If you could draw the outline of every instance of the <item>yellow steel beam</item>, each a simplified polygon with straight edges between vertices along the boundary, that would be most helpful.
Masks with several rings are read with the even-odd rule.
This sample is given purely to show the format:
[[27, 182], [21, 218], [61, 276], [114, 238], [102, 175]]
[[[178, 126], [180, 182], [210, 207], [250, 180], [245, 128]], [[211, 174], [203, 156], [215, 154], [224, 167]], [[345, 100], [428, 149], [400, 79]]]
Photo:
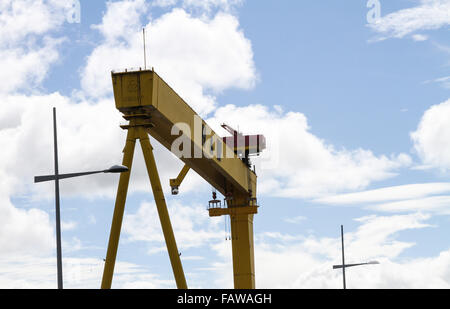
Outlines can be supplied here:
[[230, 217], [233, 265], [234, 279], [234, 287], [237, 289], [255, 289], [255, 276], [254, 253], [253, 226], [253, 217], [257, 210], [257, 206], [254, 205], [249, 201], [247, 196], [234, 196], [233, 199], [227, 202], [228, 207], [231, 211], [229, 214]]
[[208, 209], [209, 211], [209, 216], [212, 217], [216, 217], [226, 215], [232, 216], [237, 215], [257, 214], [257, 212], [258, 206], [242, 206], [244, 207], [224, 208], [212, 208]]
[[191, 168], [187, 165], [184, 165], [184, 166], [180, 172], [176, 179], [170, 179], [170, 185], [172, 190], [172, 194], [176, 195], [177, 194], [178, 194], [179, 187], [186, 176], [190, 169]]
[[165, 240], [171, 263], [178, 289], [187, 289], [186, 279], [185, 278], [184, 273], [176, 243], [173, 231], [162, 188], [156, 164], [153, 153], [153, 149], [150, 143], [148, 135], [144, 130], [141, 130], [140, 137], [141, 147], [143, 151], [146, 164], [151, 183], [152, 189], [154, 196]]
[[234, 215], [230, 215], [231, 228], [232, 250], [233, 261], [234, 283], [235, 289], [255, 289], [255, 277], [254, 254], [253, 227], [253, 214], [238, 214]]

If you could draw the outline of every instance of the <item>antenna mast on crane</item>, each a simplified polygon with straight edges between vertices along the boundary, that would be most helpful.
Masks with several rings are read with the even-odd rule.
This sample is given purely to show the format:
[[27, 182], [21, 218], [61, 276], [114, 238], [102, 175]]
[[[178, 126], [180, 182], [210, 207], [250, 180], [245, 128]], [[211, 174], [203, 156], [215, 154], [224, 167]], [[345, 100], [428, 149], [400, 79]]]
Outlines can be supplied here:
[[146, 43], [145, 28], [143, 28], [143, 38], [144, 54], [144, 70], [146, 70]]

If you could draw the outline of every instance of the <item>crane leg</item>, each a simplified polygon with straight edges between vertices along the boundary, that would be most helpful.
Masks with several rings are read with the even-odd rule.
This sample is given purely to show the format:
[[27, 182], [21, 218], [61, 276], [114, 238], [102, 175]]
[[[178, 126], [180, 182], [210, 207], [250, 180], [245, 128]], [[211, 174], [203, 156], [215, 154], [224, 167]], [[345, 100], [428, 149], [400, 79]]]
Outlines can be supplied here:
[[232, 254], [233, 258], [234, 285], [235, 289], [255, 289], [255, 277], [254, 254], [253, 227], [253, 214], [230, 214], [231, 222]]
[[132, 164], [136, 141], [135, 129], [131, 127], [128, 131], [126, 144], [124, 150], [122, 165], [127, 166], [129, 170], [128, 172], [121, 173], [119, 183], [116, 199], [108, 246], [103, 275], [101, 287], [103, 289], [109, 289], [111, 288], [115, 264], [119, 241], [125, 206]]
[[139, 137], [145, 160], [152, 188], [153, 193], [162, 228], [169, 256], [176, 282], [177, 288], [182, 289], [187, 289], [187, 285], [184, 273], [176, 243], [172, 227], [163, 192], [154, 156], [152, 147], [147, 133], [144, 129], [140, 129]]

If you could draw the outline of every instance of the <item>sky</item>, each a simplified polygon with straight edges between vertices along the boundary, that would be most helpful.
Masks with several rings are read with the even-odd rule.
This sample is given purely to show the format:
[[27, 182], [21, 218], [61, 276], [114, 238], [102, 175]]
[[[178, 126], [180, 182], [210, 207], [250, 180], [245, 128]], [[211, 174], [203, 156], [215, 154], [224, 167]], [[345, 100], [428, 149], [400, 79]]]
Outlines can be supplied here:
[[[60, 173], [68, 173], [104, 169], [121, 162], [126, 133], [118, 127], [125, 122], [114, 104], [110, 71], [143, 67], [142, 28], [146, 28], [147, 62], [221, 136], [228, 134], [219, 127], [224, 122], [247, 134], [265, 134], [269, 145], [260, 157], [253, 159], [258, 177], [258, 214], [254, 217], [256, 288], [337, 289], [342, 287], [342, 273], [331, 266], [341, 263], [340, 225], [344, 226], [346, 263], [377, 261], [381, 264], [347, 269], [347, 288], [360, 289], [450, 288], [450, 216], [450, 0], [273, 1], [267, 0], [120, 0], [116, 1], [0, 0], [0, 225], [0, 288], [57, 288], [54, 194], [53, 183], [33, 184], [34, 176], [53, 174], [52, 107], [57, 108]], [[212, 186], [190, 170], [176, 197], [170, 194], [169, 179], [176, 177], [183, 163], [155, 140], [151, 139], [186, 277], [189, 288], [233, 288], [229, 222], [224, 218], [210, 218], [206, 209], [211, 196]], [[100, 288], [119, 175], [104, 174], [61, 181], [61, 204], [64, 284], [66, 288]], [[112, 288], [176, 288], [141, 151], [136, 151]]]

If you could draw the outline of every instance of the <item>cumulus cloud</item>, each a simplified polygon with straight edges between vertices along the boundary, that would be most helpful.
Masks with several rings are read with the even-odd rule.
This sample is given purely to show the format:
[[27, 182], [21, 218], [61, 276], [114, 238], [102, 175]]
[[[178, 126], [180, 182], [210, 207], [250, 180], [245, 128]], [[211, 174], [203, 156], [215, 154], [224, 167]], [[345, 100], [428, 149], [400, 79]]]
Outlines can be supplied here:
[[[449, 250], [444, 250], [437, 256], [425, 258], [402, 259], [402, 254], [407, 249], [413, 247], [415, 243], [397, 240], [398, 232], [415, 229], [423, 229], [429, 227], [426, 222], [431, 216], [416, 214], [389, 216], [369, 216], [356, 219], [359, 225], [355, 231], [344, 233], [345, 242], [346, 262], [351, 263], [367, 262], [373, 260], [379, 261], [380, 265], [350, 268], [347, 272], [347, 288], [382, 288], [393, 289], [416, 288], [448, 288], [450, 284], [450, 278], [448, 274], [450, 269]], [[257, 288], [301, 288], [338, 289], [342, 287], [342, 272], [332, 269], [332, 265], [337, 265], [341, 263], [341, 243], [339, 232], [336, 230], [336, 237], [325, 237], [282, 235], [278, 233], [266, 233], [256, 235], [255, 248], [256, 284]], [[217, 273], [216, 286], [232, 288], [233, 284], [232, 277], [231, 251], [230, 244], [219, 243], [214, 248], [221, 260], [217, 260], [213, 265], [213, 269]]]
[[19, 44], [23, 44], [23, 40], [45, 34], [56, 29], [63, 24], [66, 19], [67, 9], [68, 8], [67, 1], [55, 0], [46, 1], [42, 0], [3, 0], [0, 4], [0, 46], [5, 46], [9, 47]]
[[424, 114], [415, 132], [411, 133], [411, 138], [414, 143], [414, 147], [421, 159], [423, 163], [427, 166], [439, 169], [444, 172], [450, 170], [450, 125], [448, 121], [448, 117], [450, 114], [450, 99], [440, 104], [430, 107]]
[[[198, 18], [192, 16], [182, 9], [175, 9], [170, 12], [147, 24], [148, 67], [153, 66], [160, 75], [199, 113], [204, 115], [212, 111], [217, 103], [214, 95], [230, 88], [250, 89], [257, 82], [257, 76], [253, 61], [253, 54], [250, 42], [239, 27], [239, 22], [235, 16], [224, 13], [218, 13], [212, 17]], [[145, 13], [145, 5], [139, 1], [128, 3], [119, 2], [110, 4], [101, 24], [94, 27], [100, 30], [106, 40], [96, 48], [88, 58], [87, 63], [81, 74], [81, 82], [84, 93], [94, 98], [112, 94], [110, 75], [111, 69], [120, 69], [132, 67], [143, 67], [143, 47], [141, 26], [136, 22], [141, 13], [141, 8]], [[124, 19], [124, 15], [133, 17], [133, 22], [128, 23], [128, 17]], [[130, 11], [127, 15], [122, 13], [123, 9]]]
[[423, 82], [424, 84], [435, 83], [439, 84], [442, 87], [446, 89], [450, 89], [450, 76], [444, 76], [446, 77], [442, 77], [431, 80], [428, 80]]
[[[64, 42], [59, 37], [49, 35], [63, 23], [63, 17], [56, 13], [57, 1], [2, 1], [2, 22], [0, 41], [13, 34], [15, 25], [11, 23], [11, 12], [28, 12], [27, 5], [35, 11], [31, 19], [37, 18], [41, 23], [35, 27], [22, 26], [15, 39], [4, 39], [1, 52], [8, 63], [16, 61], [22, 63], [6, 76], [7, 82], [1, 92], [1, 102], [7, 107], [0, 112], [0, 145], [4, 145], [0, 156], [3, 163], [0, 169], [0, 213], [1, 234], [0, 244], [5, 254], [14, 256], [17, 252], [49, 254], [54, 246], [53, 230], [48, 213], [35, 209], [19, 209], [11, 203], [11, 197], [20, 194], [31, 194], [36, 199], [53, 196], [52, 184], [32, 185], [33, 175], [50, 174], [53, 169], [52, 155], [51, 107], [56, 106], [58, 111], [61, 172], [94, 170], [119, 163], [125, 139], [124, 133], [118, 126], [121, 120], [111, 97], [110, 69], [142, 66], [141, 25], [147, 23], [148, 5], [142, 0], [110, 2], [101, 24], [93, 26], [103, 36], [103, 40], [88, 57], [82, 72], [80, 99], [68, 98], [57, 93], [25, 95], [13, 94], [29, 85], [40, 86], [50, 67], [58, 58], [58, 46]], [[354, 150], [337, 149], [313, 134], [305, 116], [297, 112], [286, 113], [257, 105], [240, 108], [230, 105], [217, 110], [209, 121], [217, 126], [221, 121], [237, 126], [246, 133], [265, 133], [271, 145], [265, 156], [256, 161], [260, 175], [260, 192], [269, 195], [299, 197], [315, 197], [337, 192], [362, 189], [374, 182], [396, 176], [396, 170], [411, 163], [408, 155], [377, 156], [369, 150], [358, 149]], [[197, 17], [181, 9], [174, 9], [147, 24], [149, 62], [201, 115], [209, 115], [217, 106], [216, 95], [230, 88], [251, 89], [257, 81], [251, 43], [240, 28], [238, 19], [231, 14], [223, 12]], [[209, 220], [202, 206], [183, 207], [176, 202], [173, 220], [182, 249], [195, 248], [214, 243], [221, 234], [216, 222]], [[136, 213], [127, 215], [124, 229], [130, 242], [143, 241], [158, 246], [162, 240], [154, 205], [144, 202]], [[63, 183], [63, 194], [87, 197], [112, 197], [116, 191], [117, 177], [100, 175]], [[54, 263], [44, 259], [42, 273], [29, 266], [10, 274], [0, 280], [2, 286], [40, 287], [54, 285]], [[142, 270], [139, 266], [129, 264], [115, 287], [166, 287], [172, 284]], [[168, 189], [168, 178], [176, 175], [183, 165], [172, 155], [155, 142], [156, 155], [162, 176], [163, 187]], [[274, 248], [272, 244], [261, 241], [257, 251], [261, 268], [270, 261], [263, 257], [273, 257], [289, 263], [291, 258], [299, 258], [288, 245]], [[70, 275], [85, 273], [97, 288], [102, 262], [95, 260], [71, 260], [75, 266], [67, 266]], [[130, 190], [150, 190], [140, 150], [137, 146]], [[307, 249], [314, 255], [299, 256], [314, 266], [317, 244], [327, 243], [327, 240], [306, 241], [298, 247]], [[184, 5], [195, 6], [225, 7], [238, 1], [211, 1], [206, 2], [184, 1]], [[392, 222], [415, 228], [421, 227], [422, 217], [397, 217]], [[389, 249], [393, 257], [410, 245], [402, 242], [391, 242], [389, 246], [373, 246], [379, 250]], [[198, 183], [205, 183], [191, 172], [182, 189], [198, 188]], [[34, 35], [37, 45], [24, 46], [21, 42]], [[262, 275], [262, 286], [267, 286], [274, 277]], [[367, 226], [379, 218], [368, 217], [360, 221]], [[29, 261], [17, 260], [18, 264], [27, 265], [37, 261], [35, 257]], [[20, 279], [24, 273], [33, 273], [27, 282]], [[17, 15], [18, 24], [26, 21], [25, 15]], [[389, 236], [384, 235], [382, 240], [376, 239], [371, 243], [379, 244]], [[285, 270], [280, 278], [291, 278]], [[286, 261], [277, 255], [285, 252]], [[394, 225], [385, 218], [385, 226]], [[328, 263], [325, 258], [318, 263]], [[232, 251], [226, 247], [228, 256]], [[120, 275], [120, 261], [117, 268]], [[47, 7], [47, 2], [55, 5]], [[213, 263], [211, 267], [221, 267]]]
[[[351, 269], [347, 272], [348, 288], [448, 288], [450, 284], [449, 272], [450, 268], [450, 251], [445, 250], [436, 256], [424, 258], [402, 259], [402, 253], [416, 244], [398, 240], [398, 233], [406, 230], [427, 228], [429, 216], [417, 214], [391, 216], [369, 216], [356, 219], [359, 228], [345, 234], [346, 260], [349, 264], [373, 260], [379, 261], [380, 265]], [[342, 273], [332, 269], [332, 265], [340, 264], [340, 237], [319, 237], [265, 232], [255, 235], [256, 278], [257, 288], [340, 288], [342, 284]], [[56, 285], [55, 258], [22, 256], [15, 259], [1, 258], [0, 269], [3, 275], [0, 279], [0, 285], [19, 288], [52, 287]], [[190, 271], [188, 282], [195, 282], [195, 277], [202, 273], [208, 272], [208, 286], [200, 284], [197, 288], [232, 288], [233, 284], [231, 256], [231, 242], [215, 241], [210, 244], [216, 257], [207, 261], [204, 267]], [[174, 288], [173, 278], [151, 273], [145, 268], [139, 265], [117, 261], [113, 288]], [[98, 288], [104, 263], [98, 259], [86, 258], [65, 258], [64, 265], [68, 288]], [[137, 215], [148, 215], [147, 205], [143, 204], [137, 213], [128, 217], [129, 225], [140, 220]], [[27, 280], [21, 279], [27, 273]], [[151, 228], [146, 231], [155, 231]]]
[[106, 12], [102, 18], [102, 23], [97, 25], [92, 25], [91, 27], [99, 31], [107, 42], [116, 43], [119, 39], [127, 40], [129, 36], [134, 36], [142, 30], [141, 23], [141, 17], [148, 12], [148, 5], [145, 0], [135, 0], [133, 1], [127, 1], [107, 2], [107, 8]]
[[[23, 102], [29, 99], [23, 95], [11, 95], [23, 91], [37, 93], [36, 88], [40, 86], [51, 66], [59, 57], [58, 47], [65, 40], [57, 34], [65, 20], [68, 6], [66, 1], [52, 0], [47, 1], [13, 0], [5, 0], [0, 3], [0, 64], [2, 68], [0, 75], [2, 81], [0, 88], [1, 109], [0, 114], [0, 144], [2, 148], [0, 155], [2, 162], [0, 169], [0, 233], [1, 257], [7, 257], [31, 254], [38, 256], [49, 254], [54, 245], [53, 230], [48, 214], [41, 210], [33, 208], [25, 209], [14, 207], [11, 198], [23, 189], [23, 176], [30, 180], [26, 183], [32, 182], [32, 175], [33, 171], [28, 164], [33, 161], [33, 145], [44, 144], [38, 140], [39, 132], [42, 132], [42, 123], [36, 126], [35, 136], [31, 132], [16, 130], [19, 126], [32, 124], [33, 117], [41, 114], [42, 103], [30, 98], [28, 106]], [[28, 107], [34, 108], [35, 115], [24, 113]], [[26, 143], [17, 143], [22, 139]], [[40, 163], [38, 158], [34, 163]]]
[[[34, 208], [21, 209], [10, 200], [14, 197], [20, 196], [33, 206], [36, 201], [47, 201], [53, 206], [54, 192], [53, 182], [33, 184], [34, 176], [53, 174], [52, 107], [56, 106], [57, 112], [60, 173], [66, 173], [99, 170], [121, 163], [126, 133], [118, 127], [121, 122], [120, 112], [115, 111], [113, 100], [102, 100], [95, 104], [83, 101], [77, 103], [57, 93], [47, 95], [35, 95], [31, 96], [11, 95], [2, 97], [2, 103], [9, 107], [0, 113], [0, 144], [4, 148], [0, 153], [2, 163], [0, 167], [0, 232], [1, 255], [14, 256], [18, 254], [52, 254], [55, 247], [53, 214]], [[106, 197], [112, 199], [117, 189], [118, 175], [106, 174], [76, 178], [60, 183], [61, 194], [63, 198], [72, 196], [88, 198]], [[163, 187], [166, 193], [170, 191], [169, 178], [176, 176], [182, 167], [182, 163], [160, 145], [153, 141], [155, 155], [160, 171]], [[150, 192], [151, 190], [145, 165], [139, 143], [137, 143], [129, 192], [143, 191]], [[182, 187], [183, 192], [195, 187], [201, 189], [202, 180], [194, 173], [189, 173]]]
[[38, 209], [17, 209], [3, 193], [0, 198], [1, 207], [0, 208], [0, 236], [0, 242], [1, 248], [0, 253], [0, 257], [8, 257], [22, 255], [27, 255], [44, 256], [49, 254], [54, 245], [53, 231], [49, 217], [47, 213]]
[[[140, 19], [146, 11], [147, 4], [143, 1], [122, 1], [109, 3], [102, 23], [94, 27], [103, 35], [104, 41], [89, 56], [84, 70], [83, 87], [78, 97], [96, 97], [88, 100], [64, 97], [58, 93], [42, 94], [36, 92], [52, 65], [59, 58], [58, 49], [63, 40], [51, 34], [59, 30], [65, 19], [66, 2], [56, 1], [1, 1], [1, 59], [4, 75], [1, 92], [2, 106], [0, 117], [0, 145], [9, 145], [1, 151], [2, 165], [0, 169], [2, 188], [3, 234], [15, 241], [5, 246], [12, 255], [16, 247], [32, 251], [41, 245], [42, 252], [48, 252], [53, 240], [52, 226], [46, 213], [37, 209], [19, 210], [10, 201], [11, 197], [23, 194], [33, 199], [52, 198], [54, 189], [51, 183], [35, 185], [32, 181], [35, 175], [51, 174], [53, 153], [51, 115], [51, 108], [57, 106], [60, 169], [61, 173], [102, 169], [121, 162], [125, 133], [118, 126], [122, 120], [107, 92], [111, 90], [110, 70], [116, 66], [123, 67], [133, 66], [131, 59], [141, 59]], [[200, 110], [210, 111], [215, 103], [215, 97], [205, 94], [205, 89], [218, 92], [230, 87], [251, 87], [255, 77], [250, 44], [240, 29], [237, 19], [231, 15], [221, 14], [209, 19], [197, 19], [181, 10], [175, 10], [152, 22], [151, 28], [156, 28], [153, 35], [151, 30], [149, 37], [155, 36], [155, 46], [150, 39], [150, 54], [154, 53], [155, 62], [166, 68], [167, 75], [180, 76], [179, 84], [191, 97]], [[118, 177], [101, 175], [61, 183], [62, 196], [114, 197]], [[168, 179], [177, 175], [182, 166], [181, 162], [161, 146], [154, 142], [156, 155], [163, 184], [168, 184]], [[148, 192], [150, 188], [141, 152], [137, 144], [130, 191], [143, 190]], [[189, 190], [203, 181], [192, 171], [183, 184], [183, 190]], [[195, 47], [196, 34], [204, 47], [186, 54], [184, 47]], [[223, 41], [236, 42], [215, 59], [214, 50], [225, 49]], [[173, 66], [166, 65], [176, 58], [184, 58]], [[101, 68], [99, 75], [92, 76], [91, 69]], [[25, 88], [34, 92], [28, 95], [18, 94]], [[164, 49], [170, 56], [166, 59], [163, 53], [155, 49]], [[179, 46], [171, 46], [172, 42], [180, 40]], [[236, 63], [238, 68], [234, 70], [230, 63]], [[34, 236], [41, 237], [39, 241], [32, 240]], [[29, 21], [38, 26], [29, 27]], [[162, 36], [155, 35], [159, 31], [164, 32]], [[138, 53], [134, 58], [130, 56], [133, 52]], [[210, 71], [206, 71], [209, 65], [214, 68]]]
[[[56, 94], [38, 96], [7, 96], [3, 99], [11, 108], [3, 114], [1, 125], [5, 130], [0, 135], [6, 143], [12, 143], [16, 146], [5, 152], [6, 172], [15, 171], [9, 179], [10, 187], [18, 192], [25, 177], [29, 177], [29, 169], [39, 173], [51, 172], [51, 127], [41, 125], [50, 122], [50, 106], [58, 106], [61, 145], [60, 149], [61, 169], [67, 172], [102, 168], [107, 165], [120, 163], [125, 133], [119, 129], [120, 115], [114, 108], [113, 100], [109, 95], [112, 89], [109, 70], [123, 62], [124, 67], [131, 65], [141, 50], [139, 17], [148, 10], [144, 0], [110, 2], [101, 24], [95, 26], [105, 39], [88, 57], [82, 76], [82, 93], [87, 95], [88, 99], [76, 100]], [[304, 114], [294, 112], [284, 113], [280, 110], [270, 111], [265, 107], [257, 105], [240, 108], [231, 105], [218, 109], [210, 121], [216, 125], [224, 121], [234, 124], [241, 124], [247, 133], [265, 133], [272, 148], [264, 155], [271, 160], [261, 162], [261, 192], [294, 197], [311, 197], [333, 192], [362, 189], [373, 182], [395, 176], [395, 170], [409, 164], [410, 158], [404, 154], [388, 157], [375, 155], [369, 150], [338, 150], [312, 134]], [[256, 81], [251, 44], [245, 37], [235, 16], [224, 13], [219, 13], [210, 18], [196, 18], [180, 9], [176, 9], [155, 20], [148, 26], [150, 59], [159, 64], [163, 76], [196, 110], [207, 114], [215, 108], [215, 98], [206, 91], [217, 93], [235, 87], [247, 89], [252, 87]], [[95, 177], [84, 181], [73, 180], [64, 187], [68, 194], [112, 196], [116, 179], [112, 177]], [[163, 166], [163, 179], [175, 176], [182, 165], [157, 144], [156, 150]], [[138, 187], [147, 189], [145, 170], [140, 167], [132, 170], [140, 181]], [[138, 148], [135, 167], [144, 165]], [[29, 162], [17, 168], [13, 162]], [[34, 186], [32, 190], [36, 193], [42, 192]], [[47, 185], [47, 192], [52, 192]], [[22, 152], [25, 148], [31, 151]], [[31, 152], [34, 157], [29, 159]]]
[[240, 5], [245, 1], [241, 0], [157, 0], [153, 1], [153, 5], [163, 7], [172, 7], [180, 4], [184, 8], [190, 10], [195, 10], [203, 12], [209, 13], [215, 9], [218, 10], [229, 11]]
[[[4, 149], [0, 155], [4, 163], [0, 168], [3, 174], [2, 183], [8, 195], [30, 195], [33, 200], [53, 198], [53, 183], [33, 184], [33, 176], [53, 174], [53, 140], [52, 107], [56, 107], [57, 114], [60, 173], [102, 170], [122, 162], [122, 153], [127, 134], [118, 126], [124, 122], [111, 99], [100, 100], [95, 104], [85, 101], [76, 102], [57, 93], [47, 95], [25, 96], [12, 95], [3, 98], [3, 102], [9, 105], [8, 112], [0, 115], [0, 145], [11, 145]], [[80, 196], [90, 198], [99, 197], [114, 198], [119, 175], [107, 174], [91, 176], [71, 179], [70, 181], [61, 181], [61, 193], [65, 196]], [[152, 139], [155, 154], [164, 190], [170, 192], [169, 179], [177, 176], [183, 165], [179, 160], [161, 145]], [[148, 192], [150, 187], [141, 149], [138, 141], [135, 150], [135, 158], [132, 169], [130, 192], [143, 191]], [[188, 190], [202, 182], [194, 172], [188, 174], [188, 176], [181, 189]]]
[[450, 184], [446, 183], [425, 183], [421, 184], [412, 184], [382, 188], [378, 189], [352, 193], [335, 195], [325, 197], [314, 200], [315, 202], [325, 204], [347, 206], [356, 206], [378, 211], [393, 213], [409, 213], [418, 211], [435, 214], [446, 215], [450, 213], [450, 195]]
[[404, 153], [388, 157], [383, 155], [379, 156], [374, 155], [370, 150], [358, 149], [352, 150], [338, 149], [313, 134], [304, 114], [297, 112], [283, 112], [278, 109], [273, 110], [261, 105], [254, 105], [243, 107], [228, 105], [217, 109], [213, 117], [209, 118], [208, 122], [214, 127], [216, 133], [226, 135], [219, 125], [224, 122], [236, 128], [240, 124], [240, 130], [246, 134], [265, 134], [268, 146], [260, 158], [255, 158], [257, 172], [260, 177], [258, 192], [275, 196], [305, 198], [318, 197], [336, 192], [360, 190], [375, 182], [394, 177], [397, 169], [408, 166], [411, 162], [410, 157]]
[[396, 201], [381, 203], [367, 206], [367, 208], [379, 211], [389, 212], [394, 213], [409, 212], [418, 211], [442, 215], [450, 215], [450, 195], [439, 195], [437, 196], [427, 196], [429, 197], [411, 199]]
[[0, 74], [2, 81], [0, 85], [0, 93], [7, 93], [15, 91], [19, 89], [27, 90], [31, 90], [42, 82], [47, 75], [50, 65], [54, 63], [60, 57], [57, 48], [63, 40], [59, 39], [45, 38], [42, 46], [38, 46], [32, 50], [27, 50], [21, 47], [10, 48], [4, 49], [0, 49], [0, 67], [2, 67]]
[[[425, 276], [433, 282], [432, 287], [443, 288], [450, 286], [450, 280], [444, 273], [440, 273], [442, 267], [449, 269], [450, 265], [445, 257], [450, 254], [446, 250], [436, 257], [402, 260], [401, 255], [407, 249], [413, 247], [415, 243], [398, 240], [398, 233], [406, 230], [430, 228], [426, 222], [431, 216], [417, 213], [407, 215], [381, 216], [373, 215], [355, 219], [359, 226], [355, 231], [345, 233], [346, 259], [348, 263], [366, 262], [374, 260], [381, 261], [380, 265], [366, 267], [362, 273], [352, 269], [349, 275], [351, 279], [350, 288], [364, 287], [369, 288], [417, 288], [424, 287], [422, 279], [414, 283], [408, 280], [412, 277], [422, 278], [420, 271], [428, 262], [431, 272]], [[257, 288], [339, 288], [342, 283], [341, 273], [332, 269], [332, 265], [340, 263], [341, 250], [339, 237], [323, 237], [282, 234], [278, 232], [264, 232], [255, 235], [255, 255]], [[208, 272], [215, 286], [222, 288], [233, 288], [231, 242], [220, 240], [216, 224], [207, 223], [204, 209], [179, 204], [170, 209], [176, 210], [173, 224], [178, 245], [185, 250], [192, 248], [200, 249], [204, 246], [210, 246], [218, 257], [209, 260], [199, 269], [190, 272], [195, 279], [199, 272]], [[165, 250], [155, 205], [144, 202], [136, 213], [126, 216], [124, 230], [128, 241], [137, 241], [146, 242], [150, 245], [148, 254]], [[209, 226], [206, 233], [205, 226]], [[200, 284], [199, 288], [205, 288]]]
[[[0, 258], [0, 272], [3, 274], [0, 277], [0, 286], [9, 288], [20, 289], [51, 289], [56, 288], [57, 283], [56, 266], [56, 258], [22, 255], [11, 258]], [[92, 258], [79, 258], [65, 257], [63, 261], [64, 279], [64, 288], [73, 289], [97, 289], [100, 287], [104, 264], [103, 260]], [[146, 268], [136, 264], [120, 261], [116, 261], [115, 272], [112, 288], [121, 288], [125, 289], [142, 288], [154, 289], [155, 288], [176, 288], [173, 280], [162, 278], [158, 275], [150, 272]]]
[[[211, 220], [204, 206], [200, 205], [189, 206], [175, 200], [170, 200], [168, 204], [168, 208], [178, 248], [181, 250], [186, 250], [190, 248], [204, 246], [219, 239], [223, 239], [223, 232], [221, 232], [217, 221]], [[146, 202], [141, 204], [136, 213], [126, 215], [124, 219], [124, 231], [127, 241], [136, 242], [136, 241], [147, 242], [149, 245], [149, 253], [157, 251], [164, 245], [164, 238], [162, 232], [158, 214], [154, 202], [150, 203]]]
[[420, 34], [414, 34], [413, 36], [412, 34], [412, 39], [415, 41], [421, 42], [419, 41], [424, 41], [428, 40], [428, 36]]
[[403, 200], [417, 198], [422, 198], [431, 195], [446, 193], [450, 192], [450, 183], [424, 183], [422, 184], [411, 184], [389, 187], [352, 193], [329, 196], [315, 200], [315, 202], [338, 205], [349, 205], [366, 203], [370, 203]]
[[50, 67], [59, 57], [58, 48], [64, 38], [52, 34], [61, 27], [65, 20], [68, 7], [64, 1], [55, 0], [49, 1], [17, 0], [19, 1], [5, 0], [0, 5], [0, 66], [2, 69], [0, 73], [0, 77], [2, 81], [0, 85], [0, 93], [8, 93], [20, 90], [30, 90], [39, 85], [46, 76]]

